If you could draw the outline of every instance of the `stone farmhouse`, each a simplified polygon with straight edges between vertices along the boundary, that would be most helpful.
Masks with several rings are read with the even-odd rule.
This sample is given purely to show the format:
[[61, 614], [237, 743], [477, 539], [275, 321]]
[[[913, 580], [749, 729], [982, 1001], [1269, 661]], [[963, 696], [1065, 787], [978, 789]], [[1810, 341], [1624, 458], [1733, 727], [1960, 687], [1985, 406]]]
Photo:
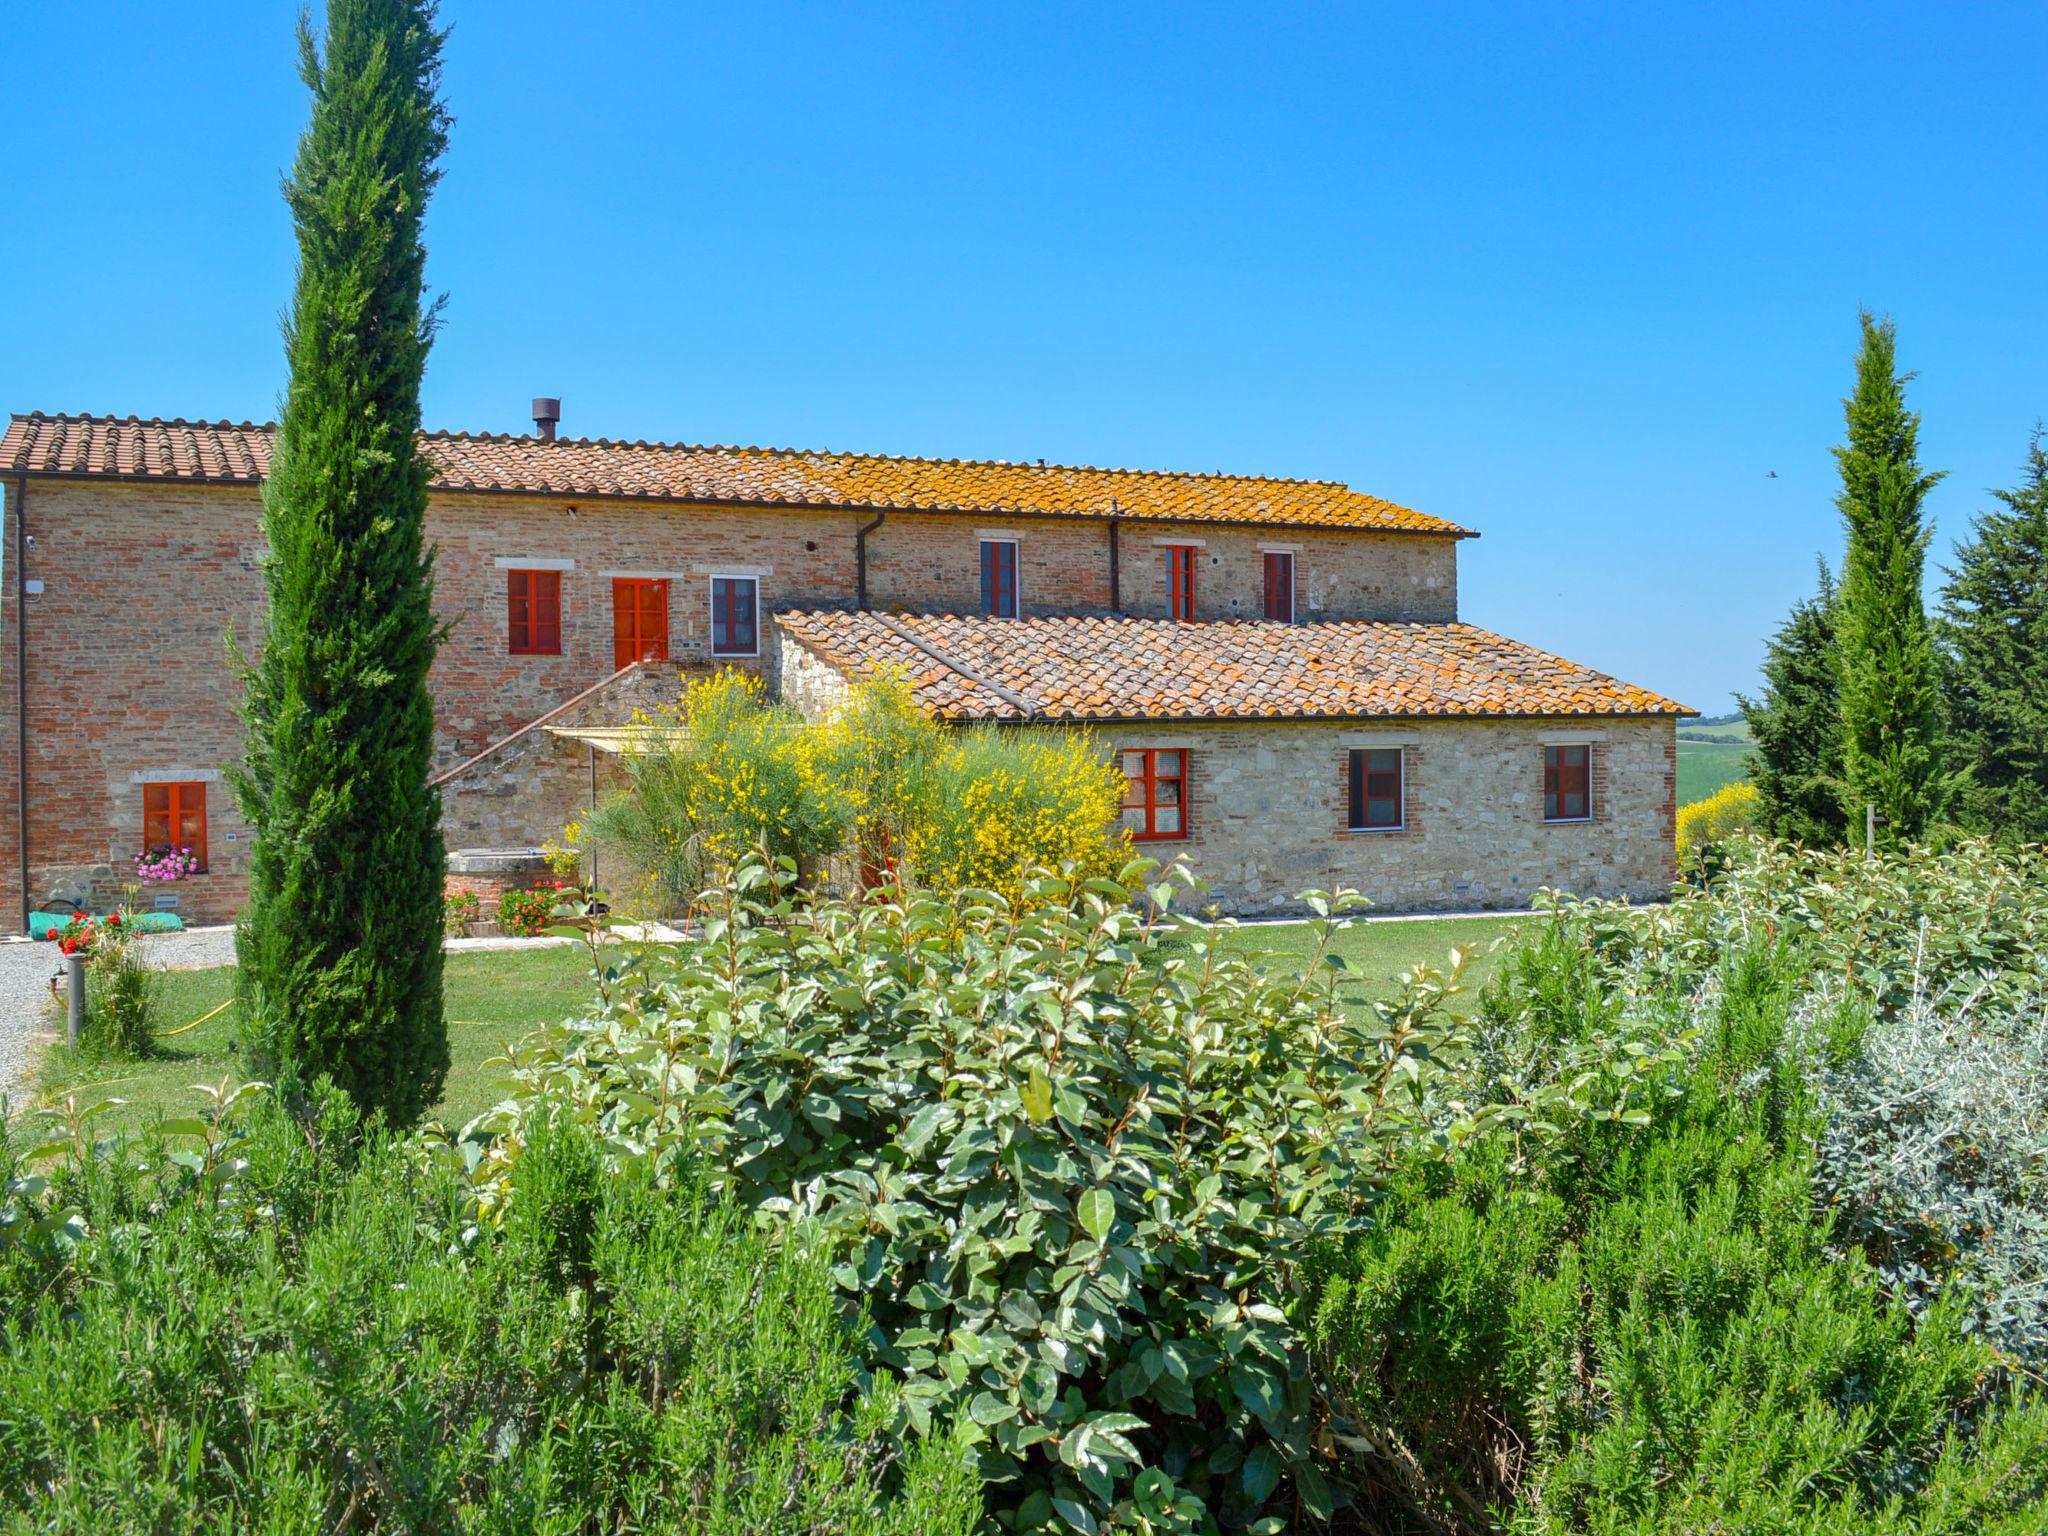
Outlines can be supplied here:
[[[450, 849], [527, 848], [557, 834], [614, 775], [630, 712], [724, 666], [757, 672], [813, 719], [871, 668], [899, 667], [938, 718], [1092, 731], [1128, 777], [1124, 824], [1150, 853], [1189, 856], [1226, 912], [1289, 911], [1299, 890], [1349, 885], [1391, 910], [1518, 907], [1544, 886], [1600, 897], [1657, 898], [1672, 884], [1677, 702], [1460, 621], [1456, 561], [1469, 530], [1333, 482], [557, 438], [558, 403], [539, 400], [530, 435], [427, 433], [437, 605], [451, 628], [435, 669], [437, 770]], [[15, 803], [0, 814], [10, 927], [54, 897], [99, 905], [116, 897], [140, 850], [189, 843], [204, 866], [167, 896], [190, 922], [230, 919], [245, 897], [249, 836], [222, 776], [241, 748], [227, 632], [250, 644], [262, 627], [260, 491], [272, 451], [270, 426], [224, 422], [16, 414], [0, 440], [6, 544], [0, 611], [0, 777]]]

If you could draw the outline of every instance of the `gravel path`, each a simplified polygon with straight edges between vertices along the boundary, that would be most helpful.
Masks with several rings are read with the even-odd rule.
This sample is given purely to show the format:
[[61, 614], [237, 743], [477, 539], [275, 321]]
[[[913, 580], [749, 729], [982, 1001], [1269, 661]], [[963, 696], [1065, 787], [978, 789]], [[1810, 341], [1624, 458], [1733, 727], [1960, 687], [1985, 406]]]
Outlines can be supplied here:
[[[42, 1039], [53, 1038], [62, 1027], [62, 1015], [49, 990], [50, 977], [61, 970], [61, 956], [53, 941], [0, 940], [0, 1094], [9, 1100], [11, 1109], [24, 1102], [31, 1063]], [[234, 963], [234, 930], [228, 925], [142, 938], [141, 953], [152, 965], [178, 969], [221, 966]]]
[[59, 955], [55, 943], [12, 940], [0, 942], [0, 1095], [10, 1100], [10, 1108], [24, 1097], [16, 1083], [26, 1074], [37, 1036], [48, 1031], [57, 1018], [48, 990], [49, 977], [58, 969]]

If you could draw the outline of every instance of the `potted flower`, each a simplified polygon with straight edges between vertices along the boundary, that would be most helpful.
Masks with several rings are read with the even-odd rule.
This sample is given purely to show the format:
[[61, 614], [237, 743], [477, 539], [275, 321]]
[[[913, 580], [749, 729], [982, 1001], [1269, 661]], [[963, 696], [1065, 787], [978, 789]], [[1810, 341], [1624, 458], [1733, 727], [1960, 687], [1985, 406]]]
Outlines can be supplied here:
[[197, 856], [189, 846], [164, 845], [137, 853], [134, 860], [136, 877], [143, 885], [172, 883], [199, 873], [200, 865]]

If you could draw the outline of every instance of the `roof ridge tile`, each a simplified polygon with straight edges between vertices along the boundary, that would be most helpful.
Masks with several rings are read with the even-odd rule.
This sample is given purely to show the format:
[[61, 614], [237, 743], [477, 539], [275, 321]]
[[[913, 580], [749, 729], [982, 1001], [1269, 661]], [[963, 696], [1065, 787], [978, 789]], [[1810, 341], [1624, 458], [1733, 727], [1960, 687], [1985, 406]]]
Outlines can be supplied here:
[[[1462, 537], [1469, 530], [1354, 489], [1344, 482], [1219, 471], [1186, 471], [732, 445], [702, 445], [608, 438], [543, 439], [533, 435], [436, 429], [420, 433], [440, 488], [470, 491], [922, 512], [1124, 519], [1133, 522], [1304, 527]], [[0, 461], [20, 473], [250, 481], [263, 478], [270, 460], [276, 424], [91, 414], [51, 415], [39, 411], [10, 417]]]

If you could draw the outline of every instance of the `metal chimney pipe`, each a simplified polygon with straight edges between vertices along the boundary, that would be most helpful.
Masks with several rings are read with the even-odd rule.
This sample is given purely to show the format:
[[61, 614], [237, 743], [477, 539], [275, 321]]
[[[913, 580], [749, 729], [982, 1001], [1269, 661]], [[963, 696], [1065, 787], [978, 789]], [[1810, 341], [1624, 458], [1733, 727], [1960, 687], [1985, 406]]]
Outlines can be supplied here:
[[532, 414], [536, 435], [544, 441], [553, 441], [556, 436], [557, 425], [561, 416], [561, 403], [559, 398], [535, 397], [532, 401]]

